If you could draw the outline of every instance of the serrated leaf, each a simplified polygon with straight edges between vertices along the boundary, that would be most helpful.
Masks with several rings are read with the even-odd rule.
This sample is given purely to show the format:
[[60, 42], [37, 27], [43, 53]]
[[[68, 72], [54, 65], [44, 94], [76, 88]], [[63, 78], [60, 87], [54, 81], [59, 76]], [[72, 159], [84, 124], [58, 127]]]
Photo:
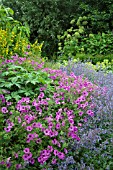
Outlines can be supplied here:
[[35, 85], [36, 84], [40, 82], [35, 79], [30, 82]]
[[13, 98], [9, 95], [4, 97], [8, 100], [7, 101]]
[[7, 81], [4, 85], [4, 87], [10, 88], [13, 84], [8, 82]]

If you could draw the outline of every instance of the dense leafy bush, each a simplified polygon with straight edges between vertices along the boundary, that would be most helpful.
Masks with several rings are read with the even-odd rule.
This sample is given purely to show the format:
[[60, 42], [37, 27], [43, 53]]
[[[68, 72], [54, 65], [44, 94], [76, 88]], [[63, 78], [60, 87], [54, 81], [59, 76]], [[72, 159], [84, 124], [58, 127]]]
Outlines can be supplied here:
[[78, 52], [74, 58], [77, 59], [81, 60], [83, 62], [91, 61], [92, 63], [92, 64], [96, 65], [97, 62], [101, 62], [100, 63], [104, 62], [104, 60], [109, 60], [107, 61], [112, 62], [113, 56], [113, 54], [103, 55], [96, 55], [94, 56], [90, 54], [79, 53]]
[[104, 60], [103, 62], [97, 62], [96, 65], [94, 65], [90, 62], [86, 62], [87, 65], [92, 66], [92, 68], [96, 70], [97, 71], [102, 70], [108, 73], [109, 72], [113, 72], [113, 61], [112, 59], [110, 63], [109, 60], [105, 59]]
[[7, 58], [14, 54], [19, 54], [17, 55], [24, 56], [26, 55], [31, 56], [29, 55], [37, 56], [35, 55], [41, 56], [41, 52], [42, 44], [38, 44], [38, 43], [36, 40], [34, 44], [31, 44], [29, 41], [30, 31], [28, 26], [27, 25], [23, 26], [19, 21], [15, 20], [12, 18], [13, 14], [14, 13], [12, 9], [8, 8], [3, 7], [5, 6], [0, 6], [0, 20], [1, 18], [0, 27], [0, 56], [4, 56], [2, 57]]
[[28, 40], [29, 34], [30, 32], [28, 27], [26, 26], [22, 26], [20, 22], [17, 21], [12, 18], [13, 13], [14, 13], [12, 9], [8, 8], [4, 8], [3, 6], [0, 6], [0, 20], [1, 18], [0, 27], [0, 36], [1, 34], [0, 41], [0, 56], [8, 57], [10, 54], [10, 56], [15, 53], [17, 53], [21, 55], [23, 55], [25, 51], [28, 44]]
[[[95, 62], [95, 55], [97, 59], [97, 61], [101, 60], [97, 58], [97, 55], [103, 55], [112, 54], [113, 52], [113, 42], [112, 37], [113, 33], [111, 32], [104, 33], [92, 34], [91, 31], [88, 31], [88, 19], [86, 16], [80, 17], [79, 17], [79, 18], [76, 23], [74, 18], [71, 22], [72, 26], [71, 28], [64, 32], [64, 33], [62, 36], [58, 35], [59, 43], [58, 42], [59, 47], [59, 51], [58, 53], [59, 57], [58, 59], [62, 61], [62, 60], [72, 58], [77, 58], [77, 54], [81, 54], [81, 56], [84, 56], [84, 58], [81, 60], [92, 59], [93, 62]], [[84, 54], [87, 54], [86, 59], [85, 57]], [[92, 58], [88, 56], [92, 54]], [[78, 29], [75, 28], [78, 26]]]
[[109, 33], [104, 34], [106, 33], [93, 34], [89, 34], [89, 37], [82, 39], [82, 41], [80, 45], [83, 51], [87, 54], [97, 55], [98, 54], [104, 54], [104, 55], [113, 53], [113, 38], [112, 40], [113, 33], [111, 32], [107, 32]]

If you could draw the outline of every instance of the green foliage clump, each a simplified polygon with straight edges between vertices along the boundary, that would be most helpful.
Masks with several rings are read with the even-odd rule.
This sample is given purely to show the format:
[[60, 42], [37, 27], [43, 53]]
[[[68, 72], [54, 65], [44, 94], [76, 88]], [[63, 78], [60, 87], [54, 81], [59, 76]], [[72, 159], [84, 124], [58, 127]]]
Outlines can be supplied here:
[[24, 53], [29, 42], [28, 37], [29, 39], [30, 33], [30, 31], [28, 25], [24, 26], [18, 21], [13, 19], [14, 12], [13, 10], [9, 8], [5, 8], [4, 6], [0, 6], [0, 21], [1, 19], [0, 26], [0, 56], [7, 57], [12, 55], [13, 54], [17, 53], [22, 56], [23, 56]]
[[[11, 8], [15, 11], [14, 18], [17, 19], [23, 23], [26, 22], [29, 24], [31, 32], [31, 40], [34, 41], [37, 39], [41, 42], [44, 41], [43, 51], [43, 55], [45, 55], [49, 58], [52, 58], [53, 54], [57, 52], [58, 48], [57, 43], [58, 45], [58, 42], [57, 35], [60, 34], [70, 28], [70, 22], [74, 16], [76, 22], [79, 16], [86, 16], [87, 18], [88, 23], [87, 32], [91, 33], [96, 34], [100, 31], [101, 32], [112, 31], [113, 27], [113, 23], [112, 19], [113, 13], [113, 8], [111, 4], [113, 3], [113, 0], [109, 1], [104, 0], [100, 2], [100, 0], [96, 0], [91, 1], [87, 0], [86, 1], [80, 0], [70, 0], [72, 1], [66, 0], [65, 1], [59, 0], [48, 0], [44, 1], [40, 0], [33, 0], [35, 1], [30, 0], [28, 3], [28, 0], [16, 0], [18, 1], [12, 0], [13, 1], [2, 0], [2, 3], [6, 6]], [[82, 25], [86, 25], [86, 21], [84, 21]]]
[[[69, 23], [73, 25], [69, 28], [71, 29], [67, 29], [62, 36], [59, 35], [57, 36], [59, 40], [58, 46], [59, 46], [58, 50], [59, 48], [58, 56], [59, 54], [59, 60], [63, 60], [67, 59], [72, 58], [77, 55], [75, 54], [82, 51], [83, 53], [84, 51], [84, 47], [81, 47], [81, 43], [83, 38], [86, 37], [86, 33], [87, 23], [88, 23], [87, 21], [87, 17], [86, 16], [80, 17], [79, 17], [76, 23], [75, 19], [74, 19]], [[76, 28], [77, 27], [79, 28]]]
[[112, 62], [113, 56], [113, 54], [104, 55], [100, 54], [96, 55], [81, 53], [77, 53], [75, 57], [73, 58], [78, 59], [82, 61], [91, 61], [93, 65], [94, 63], [94, 65], [98, 62], [102, 63], [106, 58], [109, 62]]
[[58, 46], [58, 42], [57, 35], [68, 28], [71, 20], [73, 15], [74, 17], [75, 15], [75, 11], [77, 11], [77, 7], [79, 3], [78, 1], [72, 0], [71, 2], [67, 0], [66, 1], [58, 0], [48, 0], [44, 1], [40, 0], [29, 1], [29, 2], [26, 0], [21, 0], [17, 1], [13, 0], [11, 2], [5, 1], [7, 0], [2, 0], [2, 1], [4, 5], [12, 8], [15, 12], [15, 19], [19, 18], [18, 19], [23, 23], [26, 22], [29, 24], [31, 32], [31, 36], [30, 37], [31, 41], [35, 41], [37, 38], [40, 42], [44, 41], [44, 45], [42, 49], [43, 53], [42, 54], [47, 57], [52, 59], [52, 55], [57, 52]]
[[0, 21], [1, 19], [0, 26], [0, 56], [5, 57], [3, 58], [8, 58], [13, 55], [16, 54], [17, 54], [21, 56], [25, 56], [27, 53], [28, 57], [30, 55], [36, 55], [41, 56], [41, 54], [42, 44], [39, 44], [36, 40], [34, 44], [31, 44], [29, 41], [30, 34], [30, 30], [27, 24], [25, 22], [25, 25], [22, 25], [22, 23], [18, 21], [13, 19], [14, 12], [13, 10], [9, 8], [5, 8], [5, 7], [1, 5], [0, 8]]
[[[112, 54], [113, 52], [113, 33], [111, 32], [94, 34], [88, 31], [88, 20], [86, 16], [82, 16], [84, 17], [79, 17], [76, 23], [74, 18], [70, 23], [72, 24], [72, 27], [66, 31], [64, 33], [62, 36], [58, 35], [59, 43], [58, 42], [59, 50], [58, 54], [59, 56], [59, 60], [67, 60], [71, 58], [77, 58], [77, 55], [80, 54], [80, 59], [82, 58], [82, 60], [86, 60], [90, 58], [94, 64], [99, 60], [99, 61], [101, 60], [102, 62], [103, 58], [98, 58], [97, 55], [105, 55]], [[76, 26], [78, 26], [78, 29], [76, 29]], [[111, 61], [112, 57], [110, 57], [110, 59]], [[96, 59], [97, 57], [96, 62], [95, 61], [95, 57]], [[91, 56], [93, 57], [89, 57], [89, 55]], [[83, 59], [82, 57], [83, 55], [84, 57]], [[87, 54], [88, 56], [85, 55]], [[108, 58], [105, 59], [108, 59], [109, 57]]]
[[[39, 91], [40, 86], [48, 83], [51, 82], [49, 78], [47, 73], [40, 70], [43, 66], [43, 62], [39, 63], [36, 62], [32, 60], [33, 61], [28, 60], [25, 58], [24, 58], [16, 56], [13, 57], [15, 62], [11, 62], [14, 60], [5, 60], [5, 61], [1, 63], [1, 67], [0, 82], [1, 82], [0, 86], [0, 90], [3, 91], [10, 91], [10, 93], [6, 93], [6, 99], [8, 100], [12, 99], [15, 100], [19, 100], [23, 95], [26, 96], [30, 96], [32, 97], [36, 95]], [[35, 70], [33, 68], [34, 66]], [[37, 86], [38, 83], [38, 88]]]

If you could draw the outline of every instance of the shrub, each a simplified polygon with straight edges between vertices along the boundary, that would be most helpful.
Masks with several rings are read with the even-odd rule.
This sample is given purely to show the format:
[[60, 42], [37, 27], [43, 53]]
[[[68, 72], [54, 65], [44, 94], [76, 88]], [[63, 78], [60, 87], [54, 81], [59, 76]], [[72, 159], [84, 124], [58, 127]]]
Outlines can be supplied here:
[[30, 32], [29, 28], [27, 24], [23, 25], [18, 21], [13, 19], [12, 17], [14, 13], [12, 9], [8, 8], [3, 7], [5, 6], [0, 6], [0, 16], [1, 20], [0, 27], [0, 36], [1, 34], [0, 41], [0, 56], [3, 56], [5, 58], [10, 58], [11, 55], [17, 54], [23, 57], [26, 55], [37, 56], [35, 55], [41, 56], [41, 52], [42, 46], [44, 44], [39, 44], [36, 40], [34, 44], [31, 44], [29, 41]]
[[105, 55], [108, 54], [112, 54], [113, 52], [113, 47], [112, 49], [113, 44], [112, 41], [113, 43], [112, 36], [113, 36], [112, 32], [108, 32], [106, 33], [90, 34], [89, 33], [89, 37], [84, 38], [81, 43], [81, 48], [82, 46], [81, 50], [83, 48], [85, 53], [88, 54], [96, 55], [101, 54]]
[[[59, 49], [58, 47], [59, 51], [58, 53], [59, 57], [58, 59], [61, 61], [63, 60], [67, 60], [71, 58], [78, 58], [77, 53], [80, 57], [80, 59], [85, 60], [89, 59], [90, 58], [95, 64], [95, 60], [98, 61], [102, 61], [104, 57], [104, 59], [109, 59], [102, 56], [105, 55], [111, 54], [113, 53], [112, 34], [113, 36], [112, 32], [109, 32], [109, 31], [105, 33], [92, 34], [92, 32], [88, 30], [88, 17], [84, 16], [83, 17], [79, 17], [77, 21], [77, 23], [75, 19], [73, 19], [70, 23], [73, 25], [69, 28], [71, 29], [67, 29], [62, 36], [58, 35], [59, 43], [58, 42]], [[112, 58], [113, 57], [109, 55], [110, 61]], [[76, 28], [77, 26], [78, 28], [78, 29]], [[85, 55], [86, 54], [88, 55]]]
[[[66, 59], [67, 60], [74, 57], [75, 56], [77, 55], [75, 54], [82, 51], [83, 53], [84, 51], [83, 47], [81, 51], [81, 45], [80, 47], [82, 40], [86, 34], [85, 29], [87, 25], [87, 17], [85, 16], [81, 17], [79, 17], [77, 21], [77, 23], [75, 19], [74, 19], [69, 23], [73, 26], [69, 28], [71, 29], [67, 29], [62, 36], [59, 35], [57, 36], [59, 40], [58, 46], [59, 44], [59, 50], [58, 55], [59, 53], [59, 57], [58, 59], [62, 61], [62, 60]], [[76, 28], [77, 26], [78, 28], [78, 29]]]
[[97, 62], [101, 62], [101, 63], [105, 60], [107, 59], [109, 62], [112, 62], [113, 56], [113, 54], [104, 55], [100, 54], [102, 55], [96, 55], [94, 56], [90, 54], [78, 53], [79, 54], [75, 54], [77, 55], [73, 58], [78, 59], [84, 62], [91, 61], [92, 63], [92, 64], [96, 65]]

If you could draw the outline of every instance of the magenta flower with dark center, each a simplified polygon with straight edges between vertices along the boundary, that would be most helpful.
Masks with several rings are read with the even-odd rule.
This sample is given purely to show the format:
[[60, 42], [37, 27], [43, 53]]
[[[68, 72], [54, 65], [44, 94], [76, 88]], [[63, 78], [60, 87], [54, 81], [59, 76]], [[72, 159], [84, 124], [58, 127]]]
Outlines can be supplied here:
[[33, 139], [33, 138], [32, 134], [29, 134], [28, 133], [27, 138], [32, 139]]
[[58, 156], [60, 160], [61, 159], [64, 160], [65, 156], [65, 154], [61, 152], [58, 152]]
[[50, 150], [51, 153], [53, 151], [53, 147], [51, 146], [46, 147]]
[[22, 165], [20, 164], [16, 164], [16, 170], [21, 169]]
[[54, 132], [50, 131], [49, 135], [50, 137], [54, 137]]
[[42, 141], [39, 137], [36, 141], [37, 144], [42, 142]]
[[28, 131], [32, 131], [33, 130], [32, 126], [27, 126], [26, 129]]
[[39, 163], [42, 163], [43, 161], [43, 159], [41, 155], [40, 157], [37, 158], [39, 159], [37, 159]]
[[32, 153], [30, 151], [29, 153], [27, 153], [28, 158], [29, 160], [32, 156]]
[[49, 136], [50, 132], [50, 130], [46, 129], [45, 128], [44, 133], [46, 136]]
[[54, 155], [57, 156], [58, 154], [58, 150], [55, 150], [54, 148]]
[[53, 161], [50, 163], [55, 164], [57, 163], [57, 160], [55, 158], [51, 160]]
[[37, 127], [37, 123], [35, 121], [32, 125], [33, 128], [36, 128]]
[[8, 107], [9, 106], [13, 103], [11, 102], [6, 102]]
[[57, 144], [57, 140], [55, 139], [53, 139], [52, 142], [55, 146]]
[[30, 151], [30, 149], [29, 148], [25, 148], [24, 151], [24, 153], [29, 153]]
[[27, 139], [26, 142], [26, 143], [30, 143], [31, 139]]
[[56, 129], [58, 129], [59, 131], [60, 127], [60, 123], [57, 123], [56, 125]]
[[15, 153], [14, 156], [16, 158], [18, 158], [18, 153]]
[[3, 129], [7, 132], [10, 132], [11, 131], [11, 127], [7, 126], [9, 127], [7, 127]]
[[35, 160], [32, 158], [30, 158], [29, 161], [32, 165], [33, 164], [35, 163]]
[[79, 116], [82, 116], [84, 114], [83, 111], [80, 111], [79, 114]]
[[87, 110], [87, 114], [91, 116], [92, 118], [94, 116], [94, 112], [91, 110]]
[[30, 45], [27, 45], [27, 49], [30, 49]]
[[22, 157], [24, 161], [27, 161], [29, 158], [25, 153]]
[[8, 113], [7, 107], [2, 107], [1, 109], [2, 113]]
[[7, 168], [10, 168], [11, 167], [11, 163], [9, 162], [7, 163], [6, 164]]
[[74, 124], [74, 120], [72, 119], [70, 119], [68, 120], [70, 124]]
[[49, 128], [51, 129], [53, 127], [53, 123], [51, 122], [49, 122]]

